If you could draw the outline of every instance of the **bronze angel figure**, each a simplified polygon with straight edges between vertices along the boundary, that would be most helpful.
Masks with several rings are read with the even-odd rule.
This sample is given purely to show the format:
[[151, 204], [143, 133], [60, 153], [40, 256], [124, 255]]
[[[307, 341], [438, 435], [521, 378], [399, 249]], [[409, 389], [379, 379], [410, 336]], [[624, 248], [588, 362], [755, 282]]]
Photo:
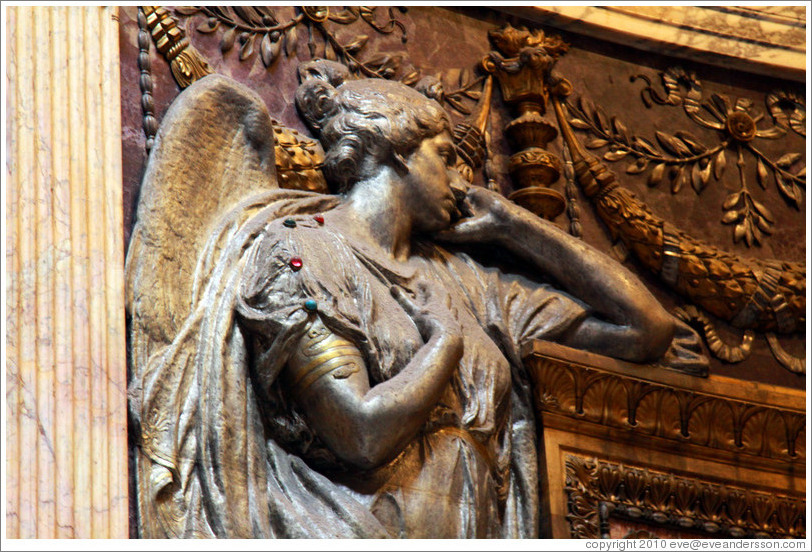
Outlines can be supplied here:
[[[298, 111], [324, 147], [323, 173], [334, 194], [282, 189], [277, 185], [271, 120], [262, 100], [244, 86], [215, 74], [197, 81], [178, 97], [163, 121], [145, 175], [127, 267], [132, 370], [131, 410], [137, 432], [139, 525], [142, 537], [451, 537], [537, 537], [539, 528], [537, 437], [529, 379], [522, 366], [521, 345], [539, 338], [635, 362], [704, 363], [691, 330], [669, 315], [633, 274], [606, 256], [488, 189], [469, 185], [456, 170], [456, 152], [448, 116], [437, 102], [402, 84], [381, 79], [352, 80], [340, 65], [323, 61], [308, 64], [296, 95]], [[523, 267], [523, 274], [512, 274], [476, 256], [482, 247], [501, 248]]]

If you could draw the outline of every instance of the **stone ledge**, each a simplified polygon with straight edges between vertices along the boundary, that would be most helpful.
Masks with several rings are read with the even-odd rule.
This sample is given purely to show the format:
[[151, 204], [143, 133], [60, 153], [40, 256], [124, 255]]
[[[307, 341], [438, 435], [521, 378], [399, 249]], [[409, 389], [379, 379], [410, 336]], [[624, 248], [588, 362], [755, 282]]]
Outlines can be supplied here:
[[690, 444], [728, 454], [778, 460], [793, 465], [805, 463], [805, 392], [711, 375], [707, 378], [700, 378], [653, 366], [629, 363], [547, 342], [536, 341], [528, 345], [522, 353], [534, 384], [534, 394], [537, 410], [606, 427], [664, 439], [681, 445]]

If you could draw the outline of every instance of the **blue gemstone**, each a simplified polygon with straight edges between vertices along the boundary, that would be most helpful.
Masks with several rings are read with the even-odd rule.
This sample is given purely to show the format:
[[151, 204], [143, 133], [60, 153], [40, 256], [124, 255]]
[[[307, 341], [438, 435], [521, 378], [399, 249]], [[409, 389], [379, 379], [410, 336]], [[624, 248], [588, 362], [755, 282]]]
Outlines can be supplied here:
[[296, 222], [294, 219], [288, 218], [290, 219], [286, 219], [283, 223], [283, 225], [287, 227], [292, 228], [296, 227]]
[[311, 299], [308, 299], [305, 303], [304, 305], [305, 309], [309, 312], [314, 312], [317, 310], [318, 304], [315, 300]]

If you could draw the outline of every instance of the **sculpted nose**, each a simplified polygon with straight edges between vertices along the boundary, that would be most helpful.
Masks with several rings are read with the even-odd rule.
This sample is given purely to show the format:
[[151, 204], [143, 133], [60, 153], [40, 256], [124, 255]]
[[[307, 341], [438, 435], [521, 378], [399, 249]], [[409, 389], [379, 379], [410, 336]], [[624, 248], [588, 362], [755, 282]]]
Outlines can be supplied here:
[[452, 220], [456, 220], [467, 217], [471, 215], [470, 209], [466, 205], [466, 199], [468, 190], [470, 185], [466, 179], [455, 169], [449, 169], [449, 186], [453, 194], [456, 207], [455, 211], [452, 215]]
[[455, 169], [449, 169], [448, 172], [450, 180], [449, 185], [455, 198], [458, 203], [462, 201], [466, 197], [469, 186], [470, 186], [466, 179]]

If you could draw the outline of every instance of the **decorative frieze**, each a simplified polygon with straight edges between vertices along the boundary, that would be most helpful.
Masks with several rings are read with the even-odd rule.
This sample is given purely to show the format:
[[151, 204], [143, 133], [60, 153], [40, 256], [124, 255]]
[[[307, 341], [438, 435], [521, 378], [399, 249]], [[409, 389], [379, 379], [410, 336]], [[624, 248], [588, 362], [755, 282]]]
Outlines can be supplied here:
[[625, 372], [599, 368], [600, 364], [588, 364], [541, 355], [531, 355], [527, 360], [535, 385], [535, 401], [539, 410], [563, 415], [581, 421], [587, 421], [613, 428], [619, 428], [644, 436], [656, 436], [677, 443], [694, 445], [744, 455], [776, 459], [802, 466], [805, 460], [806, 419], [803, 409], [767, 402], [761, 402], [714, 392], [696, 384], [700, 378], [693, 378], [694, 385], [681, 387], [666, 381], [658, 382], [643, 376], [644, 367], [640, 367], [641, 377], [632, 376]]
[[710, 538], [805, 538], [805, 505], [802, 498], [779, 493], [759, 491], [734, 485], [716, 483], [637, 466], [633, 466], [577, 455], [566, 455], [566, 490], [568, 497], [567, 519], [570, 523], [573, 538], [608, 538], [610, 518], [617, 517], [646, 522], [655, 527], [669, 527], [682, 531], [691, 530]]

